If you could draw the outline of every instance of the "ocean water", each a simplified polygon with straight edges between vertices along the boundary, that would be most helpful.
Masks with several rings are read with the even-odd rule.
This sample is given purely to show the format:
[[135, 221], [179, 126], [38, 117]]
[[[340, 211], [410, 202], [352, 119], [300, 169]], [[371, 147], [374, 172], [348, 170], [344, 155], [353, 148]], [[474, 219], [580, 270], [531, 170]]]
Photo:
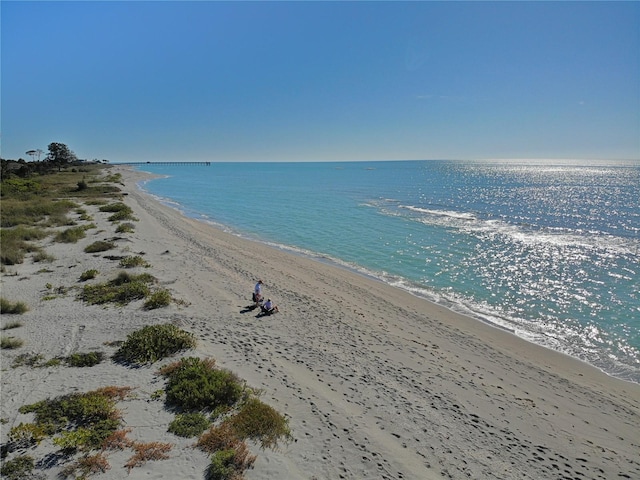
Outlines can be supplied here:
[[213, 163], [209, 166], [184, 166], [146, 165], [142, 169], [164, 176], [141, 187], [191, 217], [210, 222], [233, 233], [358, 271], [504, 329], [528, 340], [581, 359], [614, 376], [640, 383], [640, 164], [617, 163], [585, 165], [574, 164], [449, 161], [397, 161], [391, 162], [297, 163]]

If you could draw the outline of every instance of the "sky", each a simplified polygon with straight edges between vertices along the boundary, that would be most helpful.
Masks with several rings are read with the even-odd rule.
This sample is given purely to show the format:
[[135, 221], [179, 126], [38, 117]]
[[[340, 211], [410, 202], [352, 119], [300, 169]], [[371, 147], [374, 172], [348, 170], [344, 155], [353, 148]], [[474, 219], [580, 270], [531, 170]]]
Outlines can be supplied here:
[[31, 160], [25, 151], [46, 148], [52, 142], [65, 143], [80, 158], [112, 161], [320, 161], [439, 159], [640, 159], [640, 2], [330, 2], [96, 1], [0, 1], [1, 40], [1, 82], [0, 153], [3, 158]]

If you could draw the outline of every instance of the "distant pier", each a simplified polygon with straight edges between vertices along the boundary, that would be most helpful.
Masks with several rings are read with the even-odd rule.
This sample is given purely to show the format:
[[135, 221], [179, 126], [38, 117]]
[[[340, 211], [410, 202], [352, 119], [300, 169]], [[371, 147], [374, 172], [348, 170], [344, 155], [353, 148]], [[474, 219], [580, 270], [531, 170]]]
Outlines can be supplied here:
[[161, 165], [184, 166], [194, 166], [192, 165], [201, 166], [210, 166], [211, 162], [193, 161], [147, 161], [145, 162], [121, 162], [111, 164], [113, 165], [131, 165], [135, 166], [140, 165]]

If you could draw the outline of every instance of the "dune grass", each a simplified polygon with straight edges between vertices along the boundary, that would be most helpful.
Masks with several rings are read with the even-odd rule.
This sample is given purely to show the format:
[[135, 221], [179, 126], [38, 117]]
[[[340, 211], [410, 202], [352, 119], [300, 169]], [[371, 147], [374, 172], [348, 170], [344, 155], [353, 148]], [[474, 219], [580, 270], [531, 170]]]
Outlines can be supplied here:
[[12, 302], [8, 300], [3, 297], [0, 297], [0, 314], [23, 314], [29, 310], [28, 306], [23, 302], [17, 301], [19, 302]]

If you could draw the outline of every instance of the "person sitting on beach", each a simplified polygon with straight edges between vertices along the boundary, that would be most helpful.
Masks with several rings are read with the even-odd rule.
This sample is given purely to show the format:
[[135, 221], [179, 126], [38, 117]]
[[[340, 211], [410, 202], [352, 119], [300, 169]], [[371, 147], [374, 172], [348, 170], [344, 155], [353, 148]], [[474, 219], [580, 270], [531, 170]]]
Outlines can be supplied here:
[[279, 310], [277, 306], [273, 305], [271, 299], [267, 299], [267, 300], [264, 304], [260, 306], [261, 308], [262, 313], [265, 314], [269, 315], [278, 312]]

